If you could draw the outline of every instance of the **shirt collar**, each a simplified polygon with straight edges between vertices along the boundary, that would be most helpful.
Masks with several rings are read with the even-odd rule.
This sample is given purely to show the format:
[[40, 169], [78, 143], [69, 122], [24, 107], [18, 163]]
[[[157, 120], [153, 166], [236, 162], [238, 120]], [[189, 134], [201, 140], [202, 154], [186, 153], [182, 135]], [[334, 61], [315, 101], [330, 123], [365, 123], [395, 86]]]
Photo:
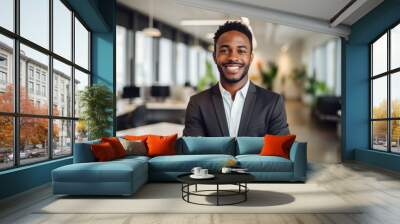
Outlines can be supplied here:
[[[249, 84], [250, 82], [251, 81], [247, 80], [246, 84], [237, 92], [245, 99], [249, 88]], [[219, 89], [220, 91], [222, 96], [227, 96], [231, 97], [231, 94], [225, 89], [224, 88], [221, 83], [220, 81], [219, 84]]]

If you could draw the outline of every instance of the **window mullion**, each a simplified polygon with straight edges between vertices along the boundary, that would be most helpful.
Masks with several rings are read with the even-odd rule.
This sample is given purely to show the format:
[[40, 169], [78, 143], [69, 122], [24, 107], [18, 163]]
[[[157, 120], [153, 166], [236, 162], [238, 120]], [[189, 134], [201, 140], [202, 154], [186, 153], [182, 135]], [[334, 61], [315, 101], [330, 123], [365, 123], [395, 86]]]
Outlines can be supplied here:
[[[71, 89], [72, 93], [71, 97], [72, 102], [71, 109], [71, 117], [75, 118], [75, 23], [74, 19], [75, 17], [75, 13], [76, 12], [72, 11], [71, 19], [72, 27], [71, 31], [72, 29], [71, 36], [72, 34], [71, 43], [72, 48], [71, 51], [71, 56], [73, 66], [70, 68], [72, 69], [71, 74]], [[72, 155], [74, 154], [75, 132], [75, 128], [76, 122], [74, 119], [71, 123], [72, 128], [71, 137], [71, 147]]]
[[[387, 95], [388, 99], [387, 102], [388, 118], [389, 118], [393, 117], [391, 115], [391, 75], [389, 72], [387, 75]], [[390, 33], [391, 35], [390, 28], [389, 31], [387, 33], [387, 56], [387, 71], [391, 70], [390, 69], [390, 47], [391, 49], [390, 42], [390, 38], [391, 40]], [[388, 121], [387, 127], [388, 137], [388, 152], [391, 152], [391, 142], [392, 144], [391, 135], [391, 125], [392, 121]]]
[[369, 135], [370, 139], [369, 143], [370, 145], [370, 149], [373, 149], [373, 143], [374, 139], [373, 132], [373, 120], [372, 122], [373, 116], [373, 81], [372, 77], [373, 67], [373, 48], [371, 44], [369, 47], [370, 51], [369, 60], [370, 64], [369, 69], [370, 69], [369, 74], [369, 83], [370, 87], [369, 96], [369, 115], [370, 119], [369, 128], [370, 133]]
[[[19, 39], [15, 37], [14, 42], [14, 69], [13, 67], [14, 73], [14, 110], [15, 114], [19, 114], [20, 110], [19, 104], [20, 94], [20, 43]], [[14, 142], [14, 166], [19, 166], [20, 162], [19, 148], [20, 124], [20, 118], [14, 115], [14, 136], [13, 134]], [[15, 0], [14, 5], [14, 29], [17, 35], [19, 35], [20, 28], [20, 17], [19, 12], [20, 4], [20, 0]]]
[[[49, 99], [49, 108], [48, 112], [50, 117], [50, 119], [48, 119], [48, 145], [49, 159], [53, 159], [53, 121], [52, 117], [53, 113], [53, 65], [53, 59], [52, 55], [49, 55], [49, 62], [48, 81], [49, 85], [48, 88], [49, 94], [47, 94]], [[49, 48], [50, 52], [53, 52], [53, 0], [49, 0]]]

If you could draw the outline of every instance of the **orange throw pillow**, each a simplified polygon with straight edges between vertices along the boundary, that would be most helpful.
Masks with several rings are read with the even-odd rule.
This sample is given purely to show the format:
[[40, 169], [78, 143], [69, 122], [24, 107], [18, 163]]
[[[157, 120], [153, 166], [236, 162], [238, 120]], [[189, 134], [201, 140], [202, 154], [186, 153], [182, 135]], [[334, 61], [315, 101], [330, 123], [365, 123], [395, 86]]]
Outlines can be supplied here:
[[290, 149], [295, 140], [296, 136], [297, 135], [276, 136], [278, 135], [265, 135], [264, 138], [264, 144], [262, 149], [260, 153], [260, 155], [265, 156], [278, 156], [283, 157], [287, 159], [290, 159]]
[[160, 136], [152, 135], [148, 136], [146, 142], [147, 142], [148, 150], [148, 156], [155, 157], [153, 156], [170, 155], [175, 155], [176, 153], [176, 146], [177, 134], [173, 134], [175, 135], [167, 136]]
[[117, 157], [118, 158], [124, 157], [126, 156], [126, 152], [123, 146], [117, 137], [103, 137], [101, 140], [101, 142], [107, 142], [111, 145], [114, 150]]
[[123, 137], [127, 140], [134, 141], [142, 140], [141, 141], [145, 142], [149, 135], [142, 135], [138, 136], [130, 135], [126, 135]]
[[104, 161], [109, 161], [117, 158], [117, 157], [113, 148], [111, 144], [107, 142], [103, 142], [98, 144], [93, 144], [91, 145], [91, 149], [97, 161], [103, 162]]

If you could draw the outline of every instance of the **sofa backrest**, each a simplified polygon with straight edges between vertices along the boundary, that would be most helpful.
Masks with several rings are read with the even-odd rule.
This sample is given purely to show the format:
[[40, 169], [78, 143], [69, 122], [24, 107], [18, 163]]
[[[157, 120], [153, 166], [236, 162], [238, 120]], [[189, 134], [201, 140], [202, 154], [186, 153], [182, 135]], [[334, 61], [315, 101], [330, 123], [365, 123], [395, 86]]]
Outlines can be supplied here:
[[259, 154], [263, 146], [264, 142], [264, 138], [262, 137], [237, 137], [236, 140], [237, 144], [236, 145], [236, 155], [251, 154]]
[[[176, 147], [178, 156], [180, 154], [196, 155], [197, 154], [221, 154], [232, 155], [255, 154], [259, 154], [263, 146], [264, 141], [262, 137], [239, 137], [235, 138], [229, 137], [181, 137], [177, 139]], [[74, 155], [73, 157], [74, 163], [91, 162], [97, 161], [96, 160], [91, 150], [90, 144], [99, 144], [101, 140], [94, 140], [81, 143], [75, 143]], [[296, 146], [297, 142], [295, 142], [292, 147], [292, 148]]]
[[[237, 137], [236, 140], [236, 155], [253, 154], [259, 154], [264, 144], [264, 138], [262, 137]], [[301, 143], [296, 141], [292, 144], [290, 154], [293, 154], [295, 150], [292, 149], [296, 148], [303, 143]], [[292, 155], [289, 156], [292, 157]]]
[[220, 154], [235, 155], [235, 139], [231, 137], [181, 137], [177, 144], [177, 154], [191, 154], [189, 155], [198, 154]]
[[94, 155], [91, 150], [91, 145], [100, 143], [100, 140], [94, 140], [92, 141], [83, 142], [79, 143], [75, 143], [74, 151], [73, 156], [73, 163], [77, 163], [94, 162], [96, 161]]

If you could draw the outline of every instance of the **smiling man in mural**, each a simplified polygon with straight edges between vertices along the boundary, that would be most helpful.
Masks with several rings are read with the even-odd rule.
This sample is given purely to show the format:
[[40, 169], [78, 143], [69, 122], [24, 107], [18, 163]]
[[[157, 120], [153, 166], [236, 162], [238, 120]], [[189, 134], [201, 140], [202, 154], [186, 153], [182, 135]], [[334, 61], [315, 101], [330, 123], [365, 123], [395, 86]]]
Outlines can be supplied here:
[[212, 87], [191, 97], [186, 111], [185, 126], [183, 133], [184, 136], [264, 136], [265, 134], [280, 135], [285, 135], [289, 133], [283, 97], [278, 94], [257, 86], [252, 83], [248, 77], [248, 71], [253, 59], [253, 51], [252, 34], [248, 27], [241, 22], [233, 21], [229, 21], [219, 27], [214, 36], [214, 50], [213, 57], [220, 74], [220, 81]]

